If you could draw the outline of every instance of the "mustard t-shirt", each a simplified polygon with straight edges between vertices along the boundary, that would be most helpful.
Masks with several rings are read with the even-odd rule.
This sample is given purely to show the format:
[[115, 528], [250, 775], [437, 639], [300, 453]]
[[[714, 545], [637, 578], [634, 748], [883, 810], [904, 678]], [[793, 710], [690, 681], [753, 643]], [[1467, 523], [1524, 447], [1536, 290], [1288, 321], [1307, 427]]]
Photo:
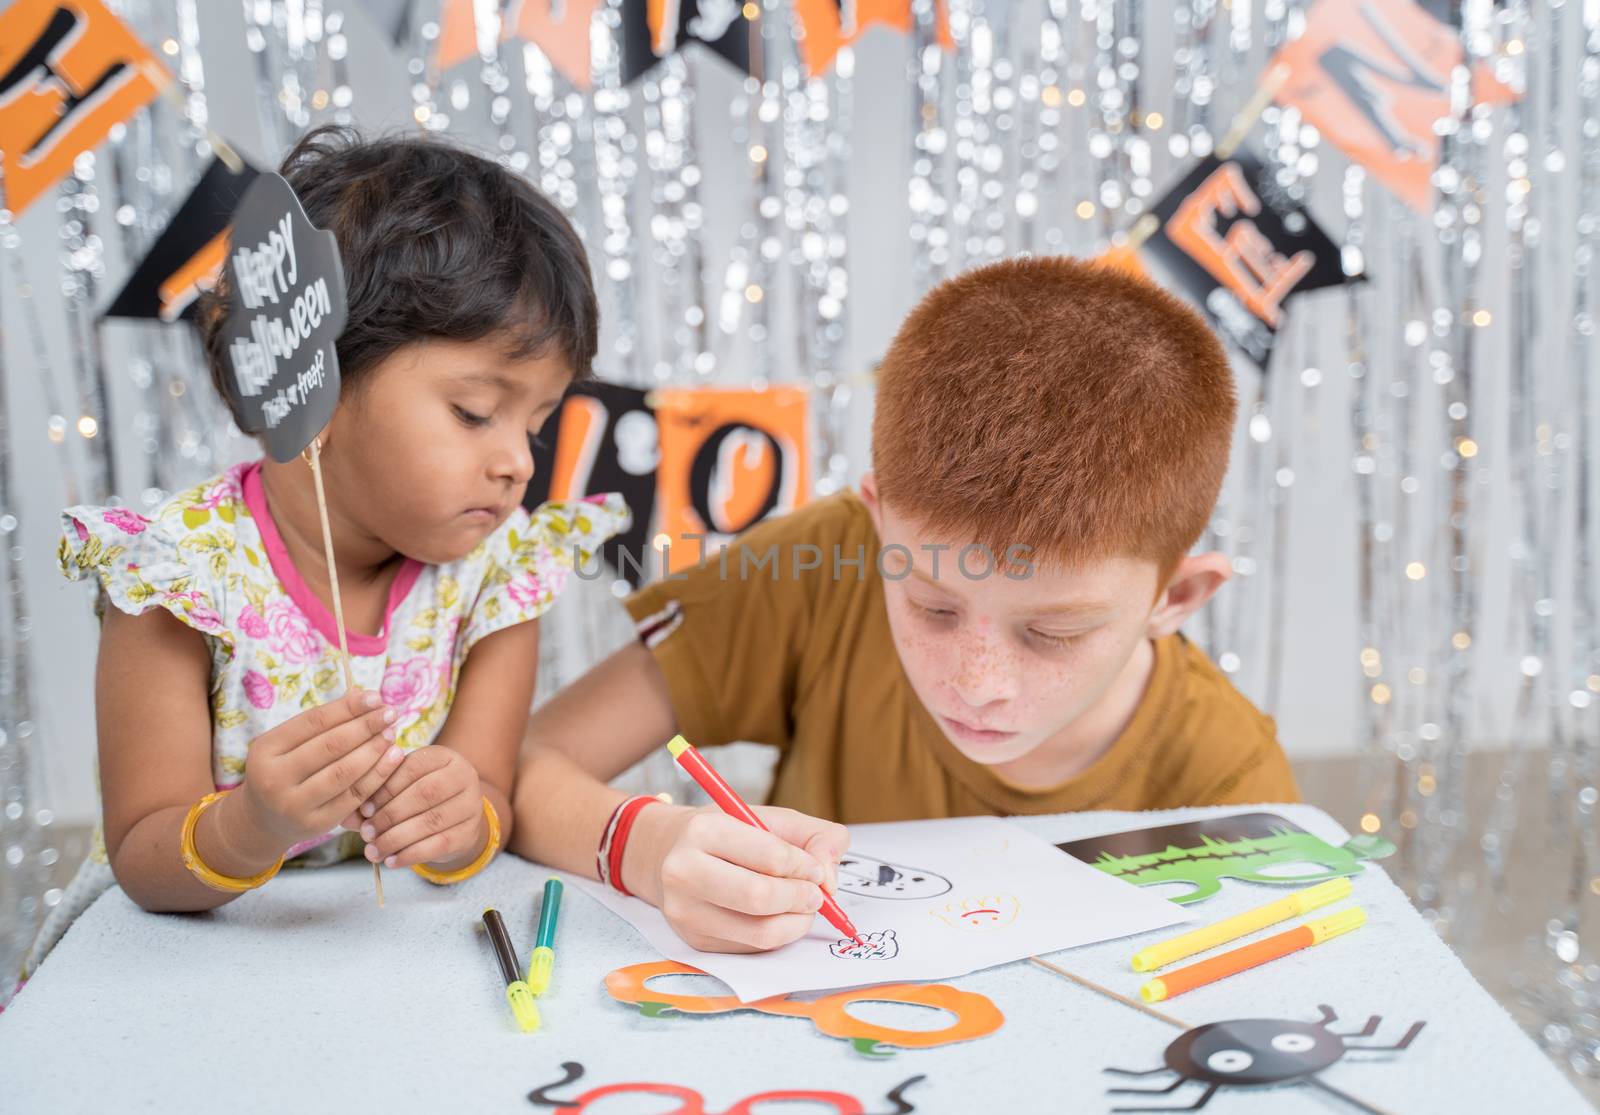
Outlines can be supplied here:
[[947, 739], [911, 688], [892, 641], [877, 558], [879, 543], [864, 503], [847, 492], [759, 525], [701, 565], [649, 586], [626, 601], [640, 633], [666, 677], [680, 731], [697, 746], [750, 741], [775, 745], [780, 754], [770, 802], [847, 824], [982, 814], [1033, 814], [1097, 809], [1142, 810], [1217, 804], [1296, 801], [1299, 795], [1271, 719], [1256, 710], [1197, 648], [1179, 634], [1156, 641], [1154, 668], [1138, 710], [1111, 748], [1088, 768], [1057, 786], [1023, 787], [961, 754]]

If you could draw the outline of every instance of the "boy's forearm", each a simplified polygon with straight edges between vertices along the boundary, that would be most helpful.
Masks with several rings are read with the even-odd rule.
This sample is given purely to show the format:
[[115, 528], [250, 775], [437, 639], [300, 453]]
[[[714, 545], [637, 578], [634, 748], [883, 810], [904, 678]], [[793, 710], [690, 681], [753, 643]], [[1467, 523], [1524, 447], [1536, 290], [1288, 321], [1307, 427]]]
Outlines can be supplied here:
[[595, 852], [612, 811], [628, 796], [595, 778], [562, 752], [549, 747], [532, 745], [515, 782], [513, 812], [522, 820], [508, 846], [516, 854], [557, 869], [595, 879]]
[[[560, 751], [535, 746], [516, 780], [516, 810], [524, 819], [511, 849], [525, 858], [590, 879], [596, 879], [596, 853], [605, 828], [617, 806], [629, 795], [596, 779]], [[688, 807], [664, 804], [648, 806], [639, 813], [630, 834], [623, 863], [623, 880], [630, 892], [657, 906], [661, 902], [660, 885], [654, 867], [666, 844], [670, 846], [673, 825]]]
[[518, 854], [556, 868], [595, 878], [595, 853], [610, 815], [627, 795], [606, 783], [669, 739], [677, 726], [668, 686], [649, 650], [635, 641], [622, 648], [544, 703], [529, 719], [523, 762], [514, 786], [514, 810], [520, 824], [510, 848]]
[[[193, 912], [216, 908], [233, 900], [237, 894], [216, 890], [202, 883], [182, 862], [181, 834], [190, 806], [171, 806], [144, 816], [126, 832], [110, 859], [118, 883], [138, 905], [149, 912]], [[200, 817], [195, 836], [195, 847], [202, 861], [216, 873], [232, 878], [248, 878], [270, 869], [284, 850], [271, 848], [272, 840], [255, 830], [243, 814], [236, 794], [228, 794], [214, 803]]]

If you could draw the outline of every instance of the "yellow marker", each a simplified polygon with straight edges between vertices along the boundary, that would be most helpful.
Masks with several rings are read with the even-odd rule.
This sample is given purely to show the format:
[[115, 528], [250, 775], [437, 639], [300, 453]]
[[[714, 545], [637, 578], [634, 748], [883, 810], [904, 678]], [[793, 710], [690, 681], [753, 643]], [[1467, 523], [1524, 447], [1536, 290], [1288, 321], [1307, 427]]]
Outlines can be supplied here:
[[540, 1014], [531, 992], [527, 985], [519, 980], [507, 986], [507, 999], [520, 1030], [525, 1033], [535, 1032], [540, 1028], [541, 1022]]
[[1341, 900], [1350, 895], [1352, 887], [1349, 877], [1340, 877], [1288, 895], [1276, 901], [1146, 948], [1132, 957], [1131, 964], [1134, 971], [1148, 972], [1242, 937], [1259, 930]]
[[540, 1015], [532, 993], [518, 972], [514, 950], [502, 917], [497, 910], [491, 908], [484, 910], [483, 921], [489, 934], [502, 975], [506, 982], [506, 998], [519, 1027], [524, 1033], [536, 1031], [541, 1023]]
[[1322, 919], [1304, 923], [1289, 930], [1150, 980], [1140, 988], [1140, 996], [1146, 1002], [1159, 1002], [1353, 930], [1365, 924], [1367, 916], [1361, 907], [1353, 907]]

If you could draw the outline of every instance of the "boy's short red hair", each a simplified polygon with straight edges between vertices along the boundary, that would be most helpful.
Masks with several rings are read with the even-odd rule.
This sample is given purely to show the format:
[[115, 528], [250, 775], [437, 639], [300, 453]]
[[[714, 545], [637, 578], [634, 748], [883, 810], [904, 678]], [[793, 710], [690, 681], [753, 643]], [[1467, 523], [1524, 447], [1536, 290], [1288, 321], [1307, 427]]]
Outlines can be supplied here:
[[1197, 313], [1149, 281], [1103, 266], [1059, 256], [1006, 260], [956, 277], [931, 291], [905, 320], [879, 369], [872, 460], [882, 500], [930, 530], [987, 544], [999, 558], [1014, 544], [1030, 546], [1032, 561], [1068, 565], [1118, 554], [1157, 561], [1163, 581], [1203, 533], [1226, 472], [1235, 417], [1235, 392], [1227, 356]]

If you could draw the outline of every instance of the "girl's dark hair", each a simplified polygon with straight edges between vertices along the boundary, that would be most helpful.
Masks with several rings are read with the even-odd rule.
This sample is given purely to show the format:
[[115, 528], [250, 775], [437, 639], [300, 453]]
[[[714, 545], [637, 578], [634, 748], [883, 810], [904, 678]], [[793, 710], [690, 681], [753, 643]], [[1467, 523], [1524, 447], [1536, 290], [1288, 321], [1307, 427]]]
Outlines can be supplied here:
[[[280, 167], [314, 225], [332, 231], [338, 243], [348, 292], [347, 323], [336, 344], [342, 383], [354, 386], [368, 370], [403, 346], [432, 337], [471, 341], [493, 336], [504, 341], [508, 359], [558, 352], [572, 369], [575, 381], [588, 378], [597, 349], [598, 311], [589, 265], [581, 241], [564, 215], [529, 183], [489, 160], [439, 140], [409, 136], [364, 140], [349, 127], [323, 126], [302, 137]], [[223, 328], [231, 297], [222, 279], [198, 304], [198, 321], [212, 376], [220, 391], [228, 367]]]

